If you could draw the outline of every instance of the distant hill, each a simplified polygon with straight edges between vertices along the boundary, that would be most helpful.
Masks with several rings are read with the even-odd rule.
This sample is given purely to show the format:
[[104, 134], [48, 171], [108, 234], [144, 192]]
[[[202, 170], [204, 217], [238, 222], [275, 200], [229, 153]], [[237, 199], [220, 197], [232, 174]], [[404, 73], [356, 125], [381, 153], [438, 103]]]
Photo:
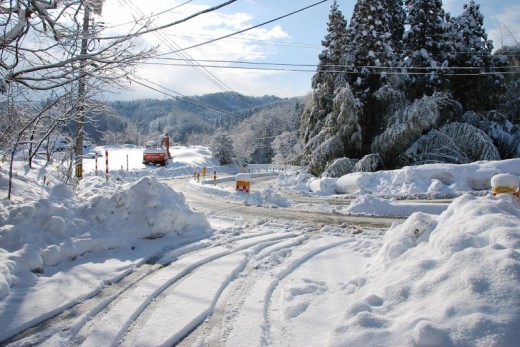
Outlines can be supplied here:
[[216, 93], [182, 98], [160, 99], [144, 99], [128, 101], [114, 101], [106, 103], [110, 117], [96, 115], [97, 120], [96, 124], [86, 125], [85, 130], [89, 138], [96, 143], [102, 143], [101, 134], [107, 131], [116, 133], [128, 131], [130, 127], [135, 127], [140, 136], [144, 137], [153, 136], [158, 133], [169, 132], [176, 142], [183, 142], [189, 133], [212, 133], [217, 128], [229, 129], [240, 122], [263, 110], [287, 103], [295, 103], [294, 99], [286, 99], [274, 96], [252, 97], [233, 92]]
[[129, 101], [116, 101], [108, 103], [116, 112], [120, 116], [135, 123], [141, 122], [148, 123], [159, 118], [171, 115], [195, 115], [200, 117], [214, 126], [222, 126], [226, 127], [233, 123], [236, 118], [246, 118], [253, 113], [257, 108], [282, 101], [284, 99], [274, 96], [252, 97], [232, 92], [223, 92], [196, 96], [183, 98], [161, 99], [145, 99]]

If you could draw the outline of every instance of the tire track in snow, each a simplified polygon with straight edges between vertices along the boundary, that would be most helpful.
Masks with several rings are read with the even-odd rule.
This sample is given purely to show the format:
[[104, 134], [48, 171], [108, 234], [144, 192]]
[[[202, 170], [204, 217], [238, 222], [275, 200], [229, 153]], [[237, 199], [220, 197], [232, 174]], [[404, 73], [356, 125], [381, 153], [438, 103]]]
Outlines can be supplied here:
[[[210, 339], [210, 343], [204, 343], [204, 346], [218, 346], [222, 345], [235, 346], [243, 345], [243, 341], [255, 341], [252, 345], [261, 346], [267, 346], [271, 345], [269, 328], [270, 324], [269, 312], [271, 299], [276, 288], [281, 281], [305, 263], [314, 257], [326, 251], [352, 242], [352, 239], [330, 243], [317, 247], [300, 255], [293, 259], [295, 250], [296, 252], [304, 243], [290, 247], [292, 254], [281, 248], [278, 252], [274, 251], [266, 253], [269, 257], [274, 258], [274, 264], [270, 264], [267, 268], [260, 270], [260, 276], [256, 277], [252, 289], [248, 292], [248, 296], [244, 301], [240, 310], [233, 313], [233, 320], [227, 323], [226, 327], [220, 341], [215, 341], [215, 338]], [[310, 237], [305, 243], [314, 240]]]
[[351, 240], [343, 240], [315, 248], [290, 262], [287, 266], [277, 273], [275, 277], [267, 287], [265, 293], [263, 311], [263, 319], [264, 317], [262, 343], [264, 345], [271, 345], [270, 330], [270, 318], [269, 316], [272, 296], [276, 288], [283, 279], [287, 277], [303, 264], [320, 254], [331, 249], [342, 246], [351, 242]]
[[254, 288], [258, 279], [263, 276], [263, 272], [270, 262], [264, 260], [274, 253], [285, 251], [286, 254], [295, 247], [299, 246], [309, 239], [310, 235], [303, 235], [296, 238], [283, 241], [273, 244], [266, 244], [261, 246], [250, 255], [247, 264], [242, 272], [238, 274], [237, 279], [226, 288], [226, 293], [219, 298], [213, 314], [208, 320], [195, 331], [177, 345], [179, 347], [185, 347], [194, 345], [203, 342], [205, 346], [221, 346], [226, 345], [227, 340], [238, 320], [246, 302]]
[[89, 329], [80, 332], [81, 337], [75, 342], [82, 342], [82, 346], [86, 346], [115, 345], [120, 341], [133, 321], [137, 320], [150, 303], [169, 287], [196, 269], [203, 265], [223, 257], [254, 246], [261, 242], [270, 242], [294, 237], [298, 234], [284, 232], [286, 233], [267, 233], [250, 237], [244, 237], [234, 241], [233, 246], [216, 246], [186, 255], [173, 262], [169, 266], [139, 282], [119, 301], [98, 319], [93, 320]]

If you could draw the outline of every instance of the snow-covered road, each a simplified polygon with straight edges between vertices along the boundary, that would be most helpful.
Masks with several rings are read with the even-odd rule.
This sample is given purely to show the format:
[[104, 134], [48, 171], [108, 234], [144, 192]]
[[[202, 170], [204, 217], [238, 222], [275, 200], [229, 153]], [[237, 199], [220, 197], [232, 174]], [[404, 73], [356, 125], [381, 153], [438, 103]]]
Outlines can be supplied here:
[[[469, 346], [516, 346], [520, 337], [518, 331], [519, 221], [518, 202], [508, 195], [465, 194], [449, 202], [414, 202], [399, 200], [404, 196], [451, 196], [449, 190], [465, 188], [502, 169], [519, 176], [517, 161], [461, 166], [431, 166], [374, 174], [355, 175], [356, 180], [313, 179], [297, 173], [279, 176], [277, 184], [271, 188], [270, 178], [255, 181], [251, 194], [235, 192], [232, 184], [200, 184], [187, 179], [193, 167], [178, 167], [123, 172], [109, 180], [93, 176], [85, 178], [74, 193], [65, 185], [40, 186], [34, 170], [15, 178], [19, 199], [0, 206], [2, 241], [0, 276], [0, 346], [309, 346]], [[355, 197], [335, 194], [331, 186], [346, 188], [356, 185], [363, 193]], [[437, 178], [442, 176], [460, 178], [449, 186]], [[388, 189], [394, 192], [389, 200], [375, 194]], [[373, 216], [403, 216], [393, 218]]]
[[167, 245], [150, 254], [146, 262], [109, 285], [99, 293], [70, 308], [65, 307], [57, 311], [58, 315], [35, 326], [5, 343], [9, 346], [39, 345], [46, 346], [103, 346], [110, 345], [133, 346], [169, 346], [178, 343], [185, 346], [202, 344], [235, 346], [242, 345], [277, 345], [292, 341], [322, 341], [330, 332], [325, 328], [320, 336], [308, 331], [309, 319], [318, 327], [323, 316], [333, 321], [338, 310], [330, 309], [349, 285], [337, 278], [338, 271], [344, 273], [343, 280], [360, 274], [368, 260], [379, 247], [383, 229], [371, 228], [361, 235], [359, 225], [353, 225], [353, 221], [366, 225], [387, 225], [393, 220], [368, 217], [347, 217], [319, 211], [312, 213], [290, 209], [249, 206], [220, 199], [216, 195], [208, 196], [193, 188], [187, 179], [163, 180], [175, 190], [183, 192], [190, 206], [205, 212], [216, 232], [214, 237], [171, 250]]
[[[377, 216], [350, 215], [318, 210], [312, 211], [303, 208], [302, 204], [287, 208], [278, 208], [277, 206], [267, 207], [263, 205], [258, 206], [252, 205], [245, 200], [239, 200], [235, 201], [218, 199], [218, 194], [205, 194], [204, 189], [200, 189], [200, 186], [189, 184], [189, 179], [162, 180], [173, 189], [182, 192], [190, 206], [199, 211], [207, 213], [215, 213], [220, 215], [224, 214], [236, 218], [245, 218], [251, 220], [259, 218], [271, 218], [295, 222], [309, 223], [313, 225], [317, 228], [326, 225], [339, 225], [346, 223], [356, 226], [383, 227], [388, 227], [395, 222], [402, 222], [404, 218]], [[342, 204], [348, 206], [349, 201], [328, 198], [310, 197], [306, 199], [308, 204], [313, 202], [323, 204], [327, 203], [337, 205]], [[257, 182], [261, 182], [259, 189], [263, 189], [271, 183], [275, 182], [277, 177], [270, 176], [269, 179], [255, 179], [254, 183], [256, 188]], [[286, 196], [292, 200], [295, 196]], [[211, 184], [205, 189], [211, 189]], [[226, 184], [231, 187], [232, 183]]]

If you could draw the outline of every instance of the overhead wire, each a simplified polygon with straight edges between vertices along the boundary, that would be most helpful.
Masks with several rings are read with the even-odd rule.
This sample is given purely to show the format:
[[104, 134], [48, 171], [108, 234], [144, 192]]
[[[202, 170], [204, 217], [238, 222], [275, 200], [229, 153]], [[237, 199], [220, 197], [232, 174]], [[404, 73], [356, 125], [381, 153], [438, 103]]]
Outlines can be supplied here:
[[[172, 11], [190, 3], [194, 1], [195, 0], [187, 0], [185, 2], [163, 11], [149, 15], [150, 16], [141, 17], [140, 20], [148, 20], [168, 12]], [[131, 21], [130, 21], [123, 23], [122, 23], [115, 25], [109, 26], [105, 26], [106, 29], [111, 29], [135, 23], [135, 20]]]
[[[224, 92], [228, 92], [235, 93], [232, 88], [219, 78], [204, 67], [197, 63], [188, 53], [184, 52], [179, 52], [179, 56], [204, 77], [213, 84]], [[179, 47], [176, 43], [167, 37], [160, 31], [154, 31], [153, 34], [163, 43], [171, 49], [178, 49]], [[119, 0], [129, 3], [130, 7], [133, 7], [133, 11], [135, 11], [143, 15], [144, 15], [142, 11], [129, 0]], [[235, 94], [233, 94], [235, 98], [239, 101], [243, 103], [245, 102], [240, 98], [237, 98]]]
[[[199, 62], [252, 65], [252, 66], [219, 65], [213, 64], [200, 64], [207, 68], [233, 69], [269, 71], [290, 72], [307, 72], [311, 73], [322, 72], [336, 73], [357, 74], [363, 73], [374, 74], [411, 75], [429, 74], [434, 71], [448, 73], [453, 76], [484, 75], [490, 75], [499, 73], [504, 74], [517, 74], [519, 71], [510, 71], [513, 69], [519, 69], [520, 66], [492, 67], [493, 71], [482, 71], [470, 72], [472, 71], [485, 68], [486, 67], [458, 67], [454, 66], [448, 67], [401, 67], [379, 66], [362, 66], [340, 65], [330, 65], [304, 64], [276, 63], [249, 62], [239, 61], [211, 60], [199, 60]], [[150, 62], [143, 64], [150, 65], [187, 67], [192, 66], [188, 64], [177, 63]], [[452, 72], [450, 71], [467, 70], [468, 72]], [[262, 65], [269, 66], [279, 66], [277, 67], [258, 67]], [[364, 69], [373, 71], [355, 71]], [[321, 70], [317, 70], [320, 66]], [[413, 70], [423, 70], [421, 71], [415, 71]]]
[[180, 51], [185, 51], [194, 48], [198, 47], [218, 41], [223, 39], [243, 33], [274, 22], [311, 8], [325, 2], [329, 0], [323, 0], [292, 12], [278, 17], [259, 24], [253, 26], [248, 28], [231, 33], [217, 38], [213, 39], [200, 43], [187, 47], [180, 49], [180, 50], [168, 53], [166, 54], [176, 53]]

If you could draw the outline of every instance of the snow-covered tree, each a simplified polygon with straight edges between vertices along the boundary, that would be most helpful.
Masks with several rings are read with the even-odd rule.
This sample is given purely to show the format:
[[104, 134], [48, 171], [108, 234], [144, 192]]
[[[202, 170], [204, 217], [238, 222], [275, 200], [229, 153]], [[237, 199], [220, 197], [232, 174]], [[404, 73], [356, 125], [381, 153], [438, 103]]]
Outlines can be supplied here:
[[359, 121], [363, 133], [361, 146], [363, 154], [369, 154], [372, 140], [380, 131], [381, 115], [377, 110], [377, 106], [373, 97], [375, 92], [388, 82], [386, 71], [391, 68], [396, 66], [400, 50], [400, 40], [398, 36], [404, 29], [404, 16], [400, 1], [394, 0], [390, 1], [374, 0], [360, 0], [356, 3], [348, 29], [348, 46], [344, 57], [347, 67], [345, 79], [350, 85], [355, 96], [361, 103], [361, 109]]
[[449, 47], [447, 26], [441, 0], [405, 0], [405, 6], [407, 15], [406, 22], [409, 27], [405, 33], [403, 39], [403, 64], [407, 69], [410, 74], [410, 84], [408, 91], [411, 99], [419, 98], [425, 95], [431, 95], [436, 91], [443, 91], [447, 78], [442, 76], [446, 73], [442, 69], [448, 66], [448, 59], [453, 48]]
[[491, 111], [483, 115], [472, 112], [465, 112], [463, 121], [485, 132], [492, 140], [499, 152], [502, 159], [516, 158], [520, 156], [520, 124], [511, 122], [505, 115], [497, 111]]
[[234, 158], [233, 144], [229, 135], [223, 132], [219, 132], [212, 137], [211, 146], [211, 150], [213, 155], [219, 160], [221, 165], [224, 165], [232, 163]]
[[399, 160], [402, 165], [413, 165], [431, 163], [450, 163], [461, 164], [484, 160], [500, 160], [500, 156], [490, 137], [482, 131], [469, 124], [454, 122], [445, 125], [438, 130], [433, 128], [428, 134], [421, 137], [400, 156]]
[[504, 114], [505, 114], [510, 121], [515, 124], [520, 124], [520, 77], [517, 79], [512, 81], [507, 85], [505, 93], [501, 96], [498, 109]]
[[451, 99], [447, 94], [441, 93], [436, 93], [431, 96], [426, 96], [399, 110], [388, 120], [385, 131], [374, 140], [372, 147], [372, 152], [380, 154], [386, 168], [394, 168], [400, 166], [396, 159], [423, 134], [434, 128], [439, 127], [452, 121], [460, 120], [463, 114], [461, 104]]
[[362, 134], [359, 122], [359, 106], [348, 84], [347, 86], [339, 90], [333, 101], [333, 109], [322, 122], [319, 133], [310, 139], [307, 143], [304, 150], [304, 161], [309, 163], [309, 171], [313, 174], [317, 176], [321, 175], [326, 169], [336, 158], [347, 157], [355, 159], [360, 157], [361, 153]]
[[325, 71], [337, 71], [340, 60], [345, 51], [345, 48], [347, 36], [347, 23], [342, 13], [339, 8], [336, 0], [334, 0], [331, 6], [328, 23], [327, 24], [327, 33], [321, 43], [324, 49], [322, 51], [319, 56], [318, 72]]
[[296, 134], [300, 128], [300, 118], [303, 106], [301, 98], [293, 98], [262, 109], [255, 113], [250, 117], [239, 123], [234, 127], [230, 129], [230, 134], [232, 138], [237, 159], [240, 161], [254, 163], [270, 163], [276, 155], [273, 144], [277, 137], [280, 136], [286, 132]]
[[452, 18], [450, 28], [454, 51], [449, 64], [456, 68], [451, 79], [451, 91], [454, 98], [461, 103], [466, 110], [480, 111], [492, 108], [496, 103], [497, 90], [503, 85], [503, 77], [500, 73], [490, 74], [493, 61], [492, 56], [493, 44], [487, 37], [484, 27], [484, 17], [480, 11], [480, 6], [472, 1], [464, 5], [462, 15]]
[[[318, 122], [326, 117], [332, 109], [332, 101], [334, 97], [334, 92], [338, 83], [341, 84], [341, 76], [339, 73], [341, 59], [345, 51], [347, 32], [347, 23], [335, 0], [334, 0], [331, 8], [327, 25], [327, 33], [325, 37], [321, 42], [323, 49], [319, 56], [319, 61], [316, 74], [312, 77], [312, 95], [313, 99], [312, 108], [307, 110], [302, 122], [306, 129], [314, 129]], [[306, 141], [316, 133], [308, 132], [304, 136]]]
[[291, 132], [287, 131], [278, 136], [273, 140], [272, 144], [272, 148], [274, 155], [272, 162], [280, 164], [289, 163], [295, 162], [302, 153], [303, 151], [303, 143], [300, 136], [299, 130]]

